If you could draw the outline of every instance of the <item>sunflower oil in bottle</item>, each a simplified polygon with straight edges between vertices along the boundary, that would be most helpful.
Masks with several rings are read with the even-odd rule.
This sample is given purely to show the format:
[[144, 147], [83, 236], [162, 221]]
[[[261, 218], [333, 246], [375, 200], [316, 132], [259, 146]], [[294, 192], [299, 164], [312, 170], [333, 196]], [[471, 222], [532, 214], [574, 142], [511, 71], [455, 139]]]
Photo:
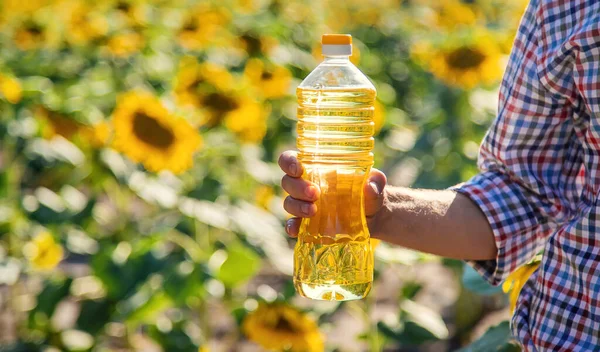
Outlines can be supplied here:
[[298, 109], [297, 139], [298, 157], [305, 170], [303, 178], [320, 186], [321, 194], [317, 203], [317, 214], [313, 217], [302, 220], [294, 257], [294, 285], [301, 295], [313, 299], [339, 301], [364, 298], [371, 289], [373, 277], [373, 257], [363, 204], [363, 188], [373, 162], [374, 130], [373, 116], [376, 90], [367, 77], [348, 60], [352, 49], [350, 35], [324, 35], [322, 39], [322, 52], [325, 58], [323, 62], [309, 74], [297, 89]]

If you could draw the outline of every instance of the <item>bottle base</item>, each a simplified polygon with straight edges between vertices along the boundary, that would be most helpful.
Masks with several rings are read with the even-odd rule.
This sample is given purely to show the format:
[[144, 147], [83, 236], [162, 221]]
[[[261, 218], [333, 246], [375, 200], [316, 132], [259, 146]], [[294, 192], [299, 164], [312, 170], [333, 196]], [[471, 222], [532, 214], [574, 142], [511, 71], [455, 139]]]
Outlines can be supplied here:
[[306, 283], [294, 280], [294, 285], [298, 293], [302, 296], [316, 300], [335, 301], [344, 301], [363, 299], [369, 292], [371, 290], [372, 282], [359, 283], [353, 284], [318, 284]]

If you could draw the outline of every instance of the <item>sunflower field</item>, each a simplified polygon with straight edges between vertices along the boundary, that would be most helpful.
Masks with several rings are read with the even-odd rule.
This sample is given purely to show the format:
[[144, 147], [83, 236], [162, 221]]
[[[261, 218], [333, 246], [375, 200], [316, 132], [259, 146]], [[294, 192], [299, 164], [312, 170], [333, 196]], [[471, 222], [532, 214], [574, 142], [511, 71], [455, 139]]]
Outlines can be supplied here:
[[[354, 39], [353, 61], [377, 87], [375, 166], [386, 173], [391, 185], [441, 189], [461, 182], [475, 174], [478, 146], [496, 112], [497, 90], [526, 1], [522, 0], [95, 0], [0, 0], [0, 351], [485, 351], [519, 351], [508, 330], [510, 292], [509, 297], [487, 284], [462, 263], [383, 244], [377, 245], [375, 287], [366, 300], [341, 303], [312, 301], [296, 296], [291, 280], [294, 241], [285, 235], [284, 193], [279, 184], [282, 174], [276, 163], [280, 152], [295, 148], [296, 86], [321, 60], [319, 41], [322, 33], [351, 33]], [[522, 278], [512, 280], [516, 289]]]

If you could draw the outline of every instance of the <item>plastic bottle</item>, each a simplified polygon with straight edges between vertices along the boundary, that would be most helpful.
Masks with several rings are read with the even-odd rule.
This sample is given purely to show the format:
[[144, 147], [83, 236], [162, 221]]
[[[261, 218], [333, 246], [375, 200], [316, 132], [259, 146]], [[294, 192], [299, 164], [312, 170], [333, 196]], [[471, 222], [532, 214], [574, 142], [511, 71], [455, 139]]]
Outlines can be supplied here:
[[371, 289], [373, 277], [373, 255], [364, 210], [363, 188], [373, 162], [374, 130], [373, 116], [376, 91], [369, 79], [349, 60], [352, 50], [351, 35], [322, 35], [322, 52], [325, 58], [305, 79], [297, 89], [298, 109], [297, 139], [298, 157], [305, 169], [303, 178], [320, 186], [320, 197], [317, 203], [317, 215], [302, 220], [294, 257], [294, 283], [297, 291], [303, 296], [314, 299], [339, 301], [364, 298]]

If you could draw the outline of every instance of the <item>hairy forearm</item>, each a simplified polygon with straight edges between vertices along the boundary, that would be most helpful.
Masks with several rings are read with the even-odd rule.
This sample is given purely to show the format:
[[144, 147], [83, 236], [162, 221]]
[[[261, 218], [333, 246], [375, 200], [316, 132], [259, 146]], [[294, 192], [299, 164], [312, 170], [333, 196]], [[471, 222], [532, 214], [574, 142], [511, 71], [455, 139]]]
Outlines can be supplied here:
[[472, 202], [468, 197], [450, 190], [425, 190], [396, 187], [386, 187], [384, 194], [384, 203], [382, 209], [369, 219], [369, 226], [372, 236], [394, 244], [421, 251], [451, 258], [470, 260], [476, 260], [495, 259], [497, 250], [492, 231], [486, 218], [477, 205]]

